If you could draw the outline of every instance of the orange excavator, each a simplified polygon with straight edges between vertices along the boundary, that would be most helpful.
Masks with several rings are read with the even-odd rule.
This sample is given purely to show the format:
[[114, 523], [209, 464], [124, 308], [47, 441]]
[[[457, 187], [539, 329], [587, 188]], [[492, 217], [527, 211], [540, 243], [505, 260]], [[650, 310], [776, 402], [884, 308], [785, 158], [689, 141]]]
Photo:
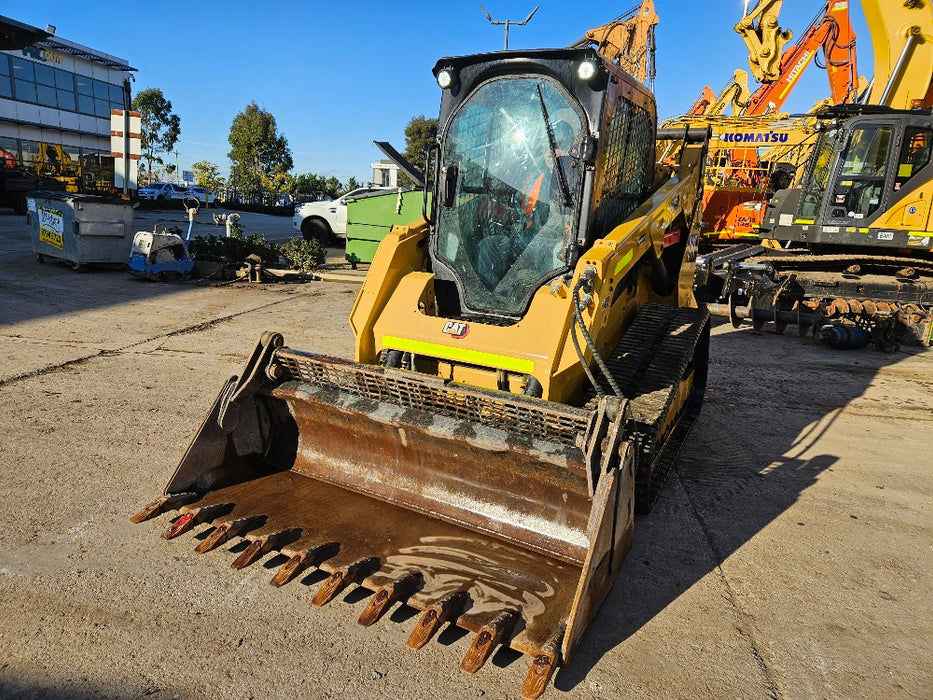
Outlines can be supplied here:
[[[834, 0], [826, 4], [797, 42], [785, 50], [780, 49], [794, 37], [790, 30], [781, 30], [776, 22], [781, 0], [763, 0], [734, 27], [749, 47], [749, 63], [753, 76], [763, 84], [743, 101], [741, 97], [748, 94], [744, 81], [747, 74], [740, 70], [724, 91], [701, 114], [710, 118], [703, 121], [712, 127], [714, 138], [721, 132], [723, 142], [751, 144], [755, 147], [711, 150], [707, 169], [702, 233], [708, 239], [759, 238], [758, 229], [765, 203], [773, 191], [772, 178], [777, 172], [778, 186], [786, 186], [796, 177], [797, 165], [805, 159], [812, 139], [807, 138], [811, 129], [804, 123], [802, 132], [792, 124], [790, 142], [797, 147], [789, 150], [784, 140], [780, 147], [760, 134], [763, 129], [786, 135], [788, 129], [774, 113], [781, 108], [807, 67], [813, 62], [826, 69], [830, 87], [829, 104], [854, 103], [865, 82], [858, 78], [855, 48], [856, 37], [850, 21], [847, 0]], [[731, 100], [736, 118], [721, 117]], [[684, 121], [695, 121], [693, 110]]]
[[[765, 79], [760, 88], [753, 93], [743, 114], [754, 115], [769, 113], [780, 109], [799, 79], [812, 61], [826, 70], [833, 104], [853, 103], [860, 89], [857, 73], [855, 49], [856, 37], [850, 21], [848, 0], [837, 0], [827, 4], [810, 25], [799, 42], [782, 53], [778, 75], [775, 79]], [[821, 48], [825, 60], [821, 66], [818, 57]]]

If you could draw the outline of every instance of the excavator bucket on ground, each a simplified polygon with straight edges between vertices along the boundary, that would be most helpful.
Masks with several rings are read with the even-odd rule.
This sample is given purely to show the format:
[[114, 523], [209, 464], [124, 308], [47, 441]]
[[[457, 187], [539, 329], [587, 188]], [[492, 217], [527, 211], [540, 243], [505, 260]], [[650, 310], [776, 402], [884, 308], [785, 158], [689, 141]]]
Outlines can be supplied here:
[[[577, 48], [505, 53], [442, 59], [434, 69], [443, 95], [434, 185], [422, 220], [392, 230], [381, 242], [350, 317], [357, 344], [354, 362], [290, 349], [278, 333], [263, 333], [241, 376], [228, 380], [161, 496], [132, 518], [137, 523], [176, 510], [166, 538], [211, 525], [196, 551], [207, 552], [236, 537], [250, 542], [231, 564], [239, 569], [275, 552], [288, 557], [271, 581], [281, 586], [314, 566], [328, 575], [310, 602], [322, 606], [353, 584], [373, 591], [358, 621], [373, 625], [398, 602], [422, 611], [407, 644], [420, 649], [447, 623], [475, 633], [460, 666], [475, 673], [501, 644], [534, 657], [521, 695], [538, 698], [557, 667], [566, 663], [609, 588], [632, 542], [634, 513], [650, 506], [696, 414], [704, 390], [709, 336], [709, 315], [690, 301], [706, 132], [656, 133], [653, 100], [645, 88], [593, 50]], [[654, 167], [655, 137], [682, 141], [677, 163]], [[549, 185], [539, 168], [547, 161], [552, 169]]]

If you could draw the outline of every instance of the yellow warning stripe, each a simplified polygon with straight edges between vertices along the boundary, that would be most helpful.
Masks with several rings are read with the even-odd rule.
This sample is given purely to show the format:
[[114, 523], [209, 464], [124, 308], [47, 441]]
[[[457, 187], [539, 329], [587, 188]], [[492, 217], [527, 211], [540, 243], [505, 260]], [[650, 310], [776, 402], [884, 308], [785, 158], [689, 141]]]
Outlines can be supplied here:
[[533, 373], [534, 364], [531, 360], [512, 357], [463, 348], [457, 348], [439, 344], [390, 336], [382, 336], [382, 344], [386, 348], [458, 362], [528, 374]]

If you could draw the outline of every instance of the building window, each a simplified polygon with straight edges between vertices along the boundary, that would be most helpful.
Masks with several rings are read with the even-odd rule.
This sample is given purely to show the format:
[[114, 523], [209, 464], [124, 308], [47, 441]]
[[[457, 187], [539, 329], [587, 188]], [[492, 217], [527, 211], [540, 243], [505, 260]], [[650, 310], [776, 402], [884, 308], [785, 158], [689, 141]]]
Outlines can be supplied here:
[[8, 168], [13, 168], [17, 167], [20, 161], [19, 156], [19, 145], [17, 140], [13, 138], [0, 137], [0, 166]]
[[0, 97], [12, 98], [12, 87], [9, 57], [3, 54], [0, 54]]
[[12, 60], [14, 91], [15, 98], [20, 101], [35, 103], [37, 100], [34, 68], [32, 63], [13, 56]]
[[37, 63], [16, 57], [0, 54], [0, 96], [16, 100], [109, 119], [111, 109], [123, 109], [123, 89], [121, 84], [113, 84], [83, 76], [42, 63]]
[[48, 65], [36, 63], [37, 64], [33, 64], [36, 83], [41, 85], [45, 85], [53, 87], [55, 86], [55, 77], [54, 68]]
[[55, 85], [56, 81], [55, 76], [55, 69], [50, 66], [39, 64], [35, 64], [36, 87], [37, 101], [41, 106], [58, 107], [57, 93]]
[[116, 109], [123, 109], [123, 85], [109, 84], [108, 83], [110, 100], [112, 107]]
[[113, 160], [108, 149], [98, 149], [0, 137], [0, 167], [12, 168], [23, 167], [41, 176], [56, 179], [64, 185], [67, 191], [92, 192], [108, 192], [113, 188], [114, 169]]

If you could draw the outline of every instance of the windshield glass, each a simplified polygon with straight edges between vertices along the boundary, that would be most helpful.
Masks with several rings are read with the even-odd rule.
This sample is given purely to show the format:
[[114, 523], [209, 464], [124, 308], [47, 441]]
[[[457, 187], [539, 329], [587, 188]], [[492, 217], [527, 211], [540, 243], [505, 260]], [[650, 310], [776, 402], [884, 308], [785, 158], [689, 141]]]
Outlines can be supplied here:
[[834, 147], [837, 135], [837, 129], [833, 128], [821, 133], [814, 148], [813, 163], [812, 171], [804, 187], [798, 212], [797, 218], [812, 222], [815, 218], [830, 176], [833, 161]]
[[568, 267], [568, 253], [573, 243], [574, 205], [579, 196], [580, 170], [578, 160], [570, 151], [582, 141], [583, 122], [574, 104], [558, 85], [543, 77], [508, 78], [487, 82], [465, 101], [451, 121], [445, 140], [442, 162], [447, 169], [456, 168], [457, 178], [442, 177], [442, 183], [456, 184], [450, 208], [441, 203], [437, 224], [436, 254], [460, 277], [464, 305], [468, 310], [513, 314], [522, 312], [531, 293], [547, 278]]

